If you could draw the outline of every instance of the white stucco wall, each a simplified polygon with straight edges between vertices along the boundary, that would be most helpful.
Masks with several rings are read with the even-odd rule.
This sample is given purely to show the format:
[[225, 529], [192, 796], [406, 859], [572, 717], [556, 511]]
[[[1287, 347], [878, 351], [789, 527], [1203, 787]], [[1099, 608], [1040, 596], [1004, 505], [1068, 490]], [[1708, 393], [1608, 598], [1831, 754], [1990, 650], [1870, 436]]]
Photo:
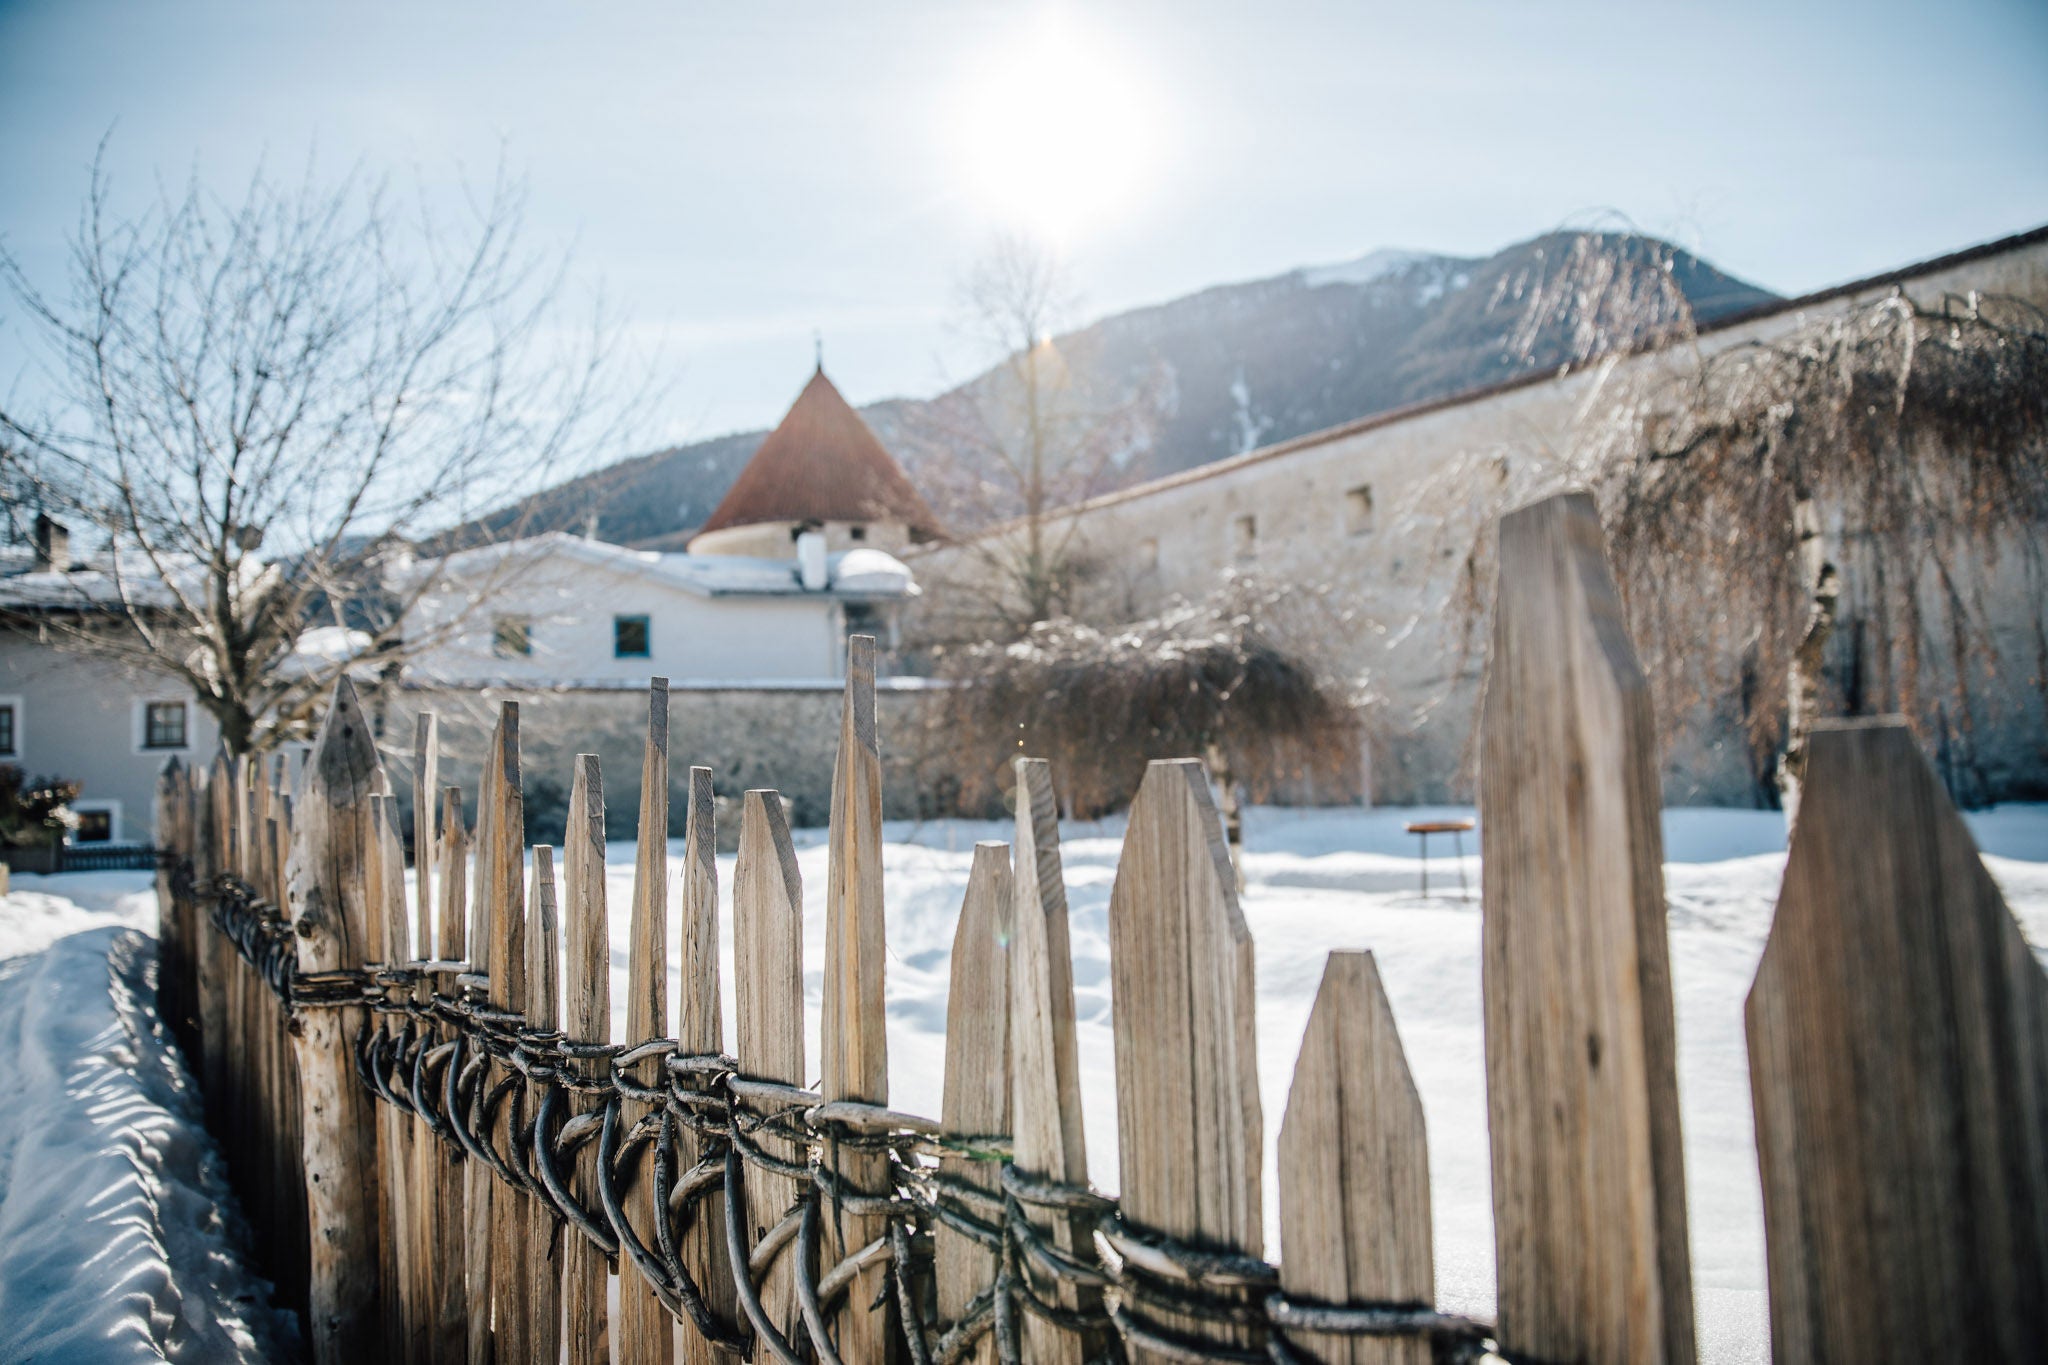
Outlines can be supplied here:
[[[0, 760], [20, 766], [28, 775], [70, 778], [84, 784], [78, 804], [81, 809], [114, 809], [113, 837], [116, 842], [152, 842], [156, 781], [166, 761], [175, 754], [185, 764], [211, 755], [218, 743], [218, 728], [193, 699], [189, 688], [166, 677], [63, 651], [40, 641], [33, 632], [0, 631], [0, 701], [17, 704], [17, 752]], [[144, 748], [141, 713], [145, 701], [180, 700], [187, 702], [187, 743], [178, 750]]]
[[[645, 681], [650, 676], [666, 676], [678, 682], [835, 678], [844, 666], [841, 604], [829, 594], [707, 596], [642, 575], [554, 553], [514, 571], [475, 575], [462, 580], [461, 589], [430, 592], [422, 596], [404, 624], [406, 637], [427, 642], [410, 667], [413, 677], [446, 682], [491, 680], [517, 684], [550, 685]], [[650, 656], [618, 658], [614, 649], [614, 619], [620, 616], [647, 616], [650, 624]], [[504, 616], [530, 619], [530, 655], [500, 655], [493, 647], [496, 621]], [[490, 600], [472, 608], [469, 593], [487, 592]]]

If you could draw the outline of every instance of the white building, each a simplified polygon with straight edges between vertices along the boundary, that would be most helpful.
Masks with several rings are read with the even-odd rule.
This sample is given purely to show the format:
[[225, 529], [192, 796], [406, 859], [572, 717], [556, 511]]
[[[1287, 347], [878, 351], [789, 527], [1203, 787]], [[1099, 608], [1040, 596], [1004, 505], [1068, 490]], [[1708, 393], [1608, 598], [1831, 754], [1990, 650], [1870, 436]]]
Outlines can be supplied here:
[[827, 554], [822, 534], [807, 531], [782, 558], [644, 551], [557, 533], [465, 551], [416, 566], [433, 581], [409, 608], [402, 631], [419, 646], [408, 667], [408, 681], [425, 686], [601, 689], [609, 685], [644, 688], [650, 676], [666, 676], [679, 685], [828, 683], [840, 675], [847, 633], [891, 633], [895, 605], [918, 591], [907, 568], [881, 550], [862, 548]]
[[165, 672], [64, 648], [64, 641], [121, 600], [146, 601], [155, 573], [145, 562], [124, 562], [119, 579], [104, 557], [74, 561], [64, 527], [39, 516], [32, 547], [0, 546], [0, 762], [21, 767], [27, 776], [78, 780], [83, 790], [73, 807], [81, 821], [70, 841], [78, 845], [152, 842], [156, 781], [167, 760], [210, 756], [218, 742], [218, 730], [188, 684]]
[[819, 369], [684, 553], [638, 550], [556, 532], [463, 551], [417, 565], [409, 572], [404, 634], [417, 648], [407, 677], [414, 686], [485, 686], [564, 689], [644, 686], [651, 675], [679, 684], [772, 685], [829, 683], [841, 675], [847, 634], [874, 634], [886, 649], [895, 635], [897, 606], [919, 592], [910, 572], [890, 551], [936, 535], [936, 521], [898, 464]]
[[[405, 581], [418, 593], [401, 627], [416, 652], [389, 704], [386, 734], [409, 737], [418, 711], [434, 709], [441, 725], [443, 779], [470, 794], [498, 702], [519, 701], [527, 829], [537, 839], [559, 829], [576, 754], [597, 753], [606, 779], [605, 806], [615, 833], [634, 827], [650, 676], [670, 679], [671, 822], [676, 829], [686, 809], [689, 765], [710, 766], [721, 796], [772, 786], [792, 802], [798, 823], [823, 822], [837, 744], [847, 635], [878, 636], [886, 675], [899, 613], [920, 589], [895, 552], [938, 535], [936, 520], [893, 458], [820, 370], [683, 553], [635, 549], [557, 533], [468, 550], [414, 566]], [[909, 736], [908, 714], [926, 680], [884, 675], [877, 684], [889, 732]], [[910, 803], [915, 789], [892, 768], [891, 801]]]

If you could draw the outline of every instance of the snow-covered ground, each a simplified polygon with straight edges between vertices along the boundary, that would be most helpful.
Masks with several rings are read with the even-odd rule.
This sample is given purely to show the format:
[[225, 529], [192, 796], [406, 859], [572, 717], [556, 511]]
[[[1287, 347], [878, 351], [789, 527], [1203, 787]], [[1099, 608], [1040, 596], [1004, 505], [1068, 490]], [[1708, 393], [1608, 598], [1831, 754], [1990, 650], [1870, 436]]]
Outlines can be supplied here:
[[[85, 1340], [114, 1340], [146, 1359], [153, 1339], [175, 1358], [243, 1358], [262, 1315], [240, 1297], [259, 1290], [238, 1267], [206, 1205], [221, 1189], [209, 1150], [198, 1145], [190, 1084], [163, 1056], [160, 1031], [138, 1005], [146, 944], [107, 925], [149, 929], [155, 912], [144, 874], [22, 878], [1, 907], [0, 979], [0, 1358], [33, 1358], [27, 1343], [54, 1342], [53, 1359]], [[1471, 814], [1455, 809], [1259, 811], [1249, 816], [1245, 914], [1257, 942], [1259, 1060], [1267, 1131], [1269, 1255], [1278, 1252], [1271, 1169], [1292, 1066], [1325, 954], [1333, 948], [1372, 948], [1393, 1004], [1429, 1121], [1440, 1301], [1447, 1307], [1483, 1312], [1492, 1306], [1493, 1270], [1479, 982], [1476, 840], [1468, 835], [1463, 870], [1476, 899], [1462, 902], [1447, 840], [1432, 840], [1431, 900], [1421, 899], [1412, 819]], [[1740, 1010], [1769, 924], [1783, 862], [1781, 819], [1768, 813], [1676, 809], [1665, 820], [1694, 1271], [1704, 1360], [1736, 1362], [1767, 1359], [1761, 1218]], [[948, 821], [886, 828], [892, 1104], [932, 1115], [940, 1108], [951, 937], [976, 839], [1010, 837], [1007, 824]], [[1064, 831], [1088, 1146], [1095, 1183], [1114, 1191], [1117, 1161], [1106, 912], [1122, 825], [1070, 825]], [[2033, 944], [2048, 949], [2048, 807], [2012, 806], [1970, 817], [1982, 850]], [[826, 853], [823, 831], [796, 833], [806, 890], [806, 991], [815, 1068]], [[631, 845], [611, 847], [608, 883], [613, 913], [614, 1037], [623, 1036]], [[64, 1095], [50, 1135], [25, 1122], [16, 1095]], [[53, 1252], [15, 1250], [27, 1226], [62, 1228]], [[732, 1037], [730, 916], [724, 924], [727, 1036]], [[98, 1010], [59, 1025], [51, 1011]], [[720, 859], [721, 886], [731, 887], [732, 858]], [[119, 1076], [126, 1055], [137, 1058], [139, 1076]], [[25, 1187], [22, 1152], [37, 1164]]]
[[294, 1357], [297, 1330], [289, 1316], [269, 1309], [269, 1288], [240, 1259], [247, 1240], [226, 1189], [218, 1150], [202, 1128], [198, 1092], [154, 1010], [156, 900], [145, 872], [18, 877], [0, 905], [0, 1360], [23, 1362], [266, 1361]]

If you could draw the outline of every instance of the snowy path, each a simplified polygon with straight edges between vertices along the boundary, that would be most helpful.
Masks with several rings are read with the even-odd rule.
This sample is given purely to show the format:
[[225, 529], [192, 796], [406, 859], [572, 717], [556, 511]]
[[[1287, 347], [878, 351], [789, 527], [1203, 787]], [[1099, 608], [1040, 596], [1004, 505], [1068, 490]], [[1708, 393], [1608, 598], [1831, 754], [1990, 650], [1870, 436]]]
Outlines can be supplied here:
[[[154, 904], [141, 873], [21, 880], [0, 908], [0, 964], [0, 1359], [253, 1359], [246, 1281], [210, 1208], [220, 1188], [210, 1150], [198, 1141], [189, 1080], [166, 1059], [155, 1019], [139, 1007], [147, 944], [107, 926], [153, 928]], [[1490, 1309], [1493, 1277], [1478, 960], [1479, 906], [1453, 899], [1457, 867], [1432, 844], [1432, 901], [1417, 896], [1418, 864], [1404, 821], [1469, 811], [1252, 811], [1245, 914], [1256, 940], [1259, 1058], [1267, 1132], [1269, 1255], [1278, 1255], [1270, 1172], [1294, 1058], [1325, 954], [1335, 947], [1375, 950], [1429, 1121], [1439, 1298], [1447, 1308]], [[1735, 1363], [1767, 1359], [1762, 1233], [1741, 1012], [1771, 915], [1783, 863], [1781, 822], [1775, 814], [1681, 809], [1666, 814], [1667, 864], [1694, 1271], [1704, 1360]], [[900, 1109], [939, 1112], [951, 936], [976, 838], [1009, 838], [1007, 824], [949, 821], [887, 827], [890, 1100]], [[1118, 1184], [1106, 918], [1121, 822], [1065, 829], [1088, 1151], [1096, 1184], [1112, 1192]], [[1991, 867], [2036, 949], [2048, 949], [2048, 807], [2011, 806], [1970, 818]], [[800, 831], [810, 1058], [816, 1062], [826, 851], [822, 831]], [[615, 1001], [623, 1002], [632, 848], [616, 843], [609, 854]], [[22, 1096], [64, 1094], [57, 1127], [46, 1135], [24, 1120]], [[720, 859], [721, 884], [729, 896], [733, 865]], [[729, 984], [732, 926], [722, 924]], [[1478, 858], [1463, 867], [1476, 894]], [[732, 991], [721, 992], [731, 1034]]]
[[86, 874], [55, 878], [22, 877], [0, 905], [0, 1360], [19, 1362], [263, 1361], [294, 1358], [296, 1327], [268, 1309], [268, 1286], [248, 1275], [220, 1211], [227, 1199], [218, 1152], [201, 1127], [197, 1093], [154, 1010], [154, 898], [147, 874]]

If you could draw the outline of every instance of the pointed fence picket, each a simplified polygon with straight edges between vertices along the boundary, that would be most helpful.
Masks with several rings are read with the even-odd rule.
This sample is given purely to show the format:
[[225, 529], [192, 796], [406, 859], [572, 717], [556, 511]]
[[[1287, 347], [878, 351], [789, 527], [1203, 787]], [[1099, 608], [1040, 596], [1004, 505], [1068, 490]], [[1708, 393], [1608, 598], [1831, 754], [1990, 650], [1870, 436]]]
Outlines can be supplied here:
[[[732, 891], [736, 1055], [723, 1055], [712, 773], [690, 768], [680, 876], [677, 1019], [669, 1035], [668, 688], [651, 685], [627, 956], [626, 1038], [611, 1039], [603, 782], [595, 756], [577, 758], [562, 851], [525, 848], [518, 707], [503, 704], [482, 768], [473, 844], [454, 787], [439, 792], [438, 727], [423, 718], [412, 743], [416, 886], [407, 898], [399, 815], [354, 687], [340, 683], [294, 793], [253, 759], [166, 769], [161, 786], [164, 1011], [189, 1049], [280, 1295], [305, 1307], [316, 1361], [750, 1360], [822, 1365], [1133, 1361], [1400, 1362], [1478, 1358], [1687, 1362], [1694, 1350], [1652, 718], [1589, 499], [1564, 495], [1506, 517], [1482, 731], [1484, 1009], [1500, 1311], [1498, 1326], [1436, 1311], [1424, 1118], [1373, 956], [1331, 954], [1295, 1064], [1277, 1151], [1281, 1264], [1266, 1261], [1252, 949], [1207, 772], [1191, 759], [1150, 764], [1130, 815], [1109, 909], [1121, 1196], [1091, 1190], [1080, 1107], [1073, 974], [1051, 767], [1017, 760], [1015, 845], [977, 845], [953, 949], [943, 1112], [936, 1121], [887, 1109], [880, 755], [871, 640], [852, 641], [829, 835], [819, 1089], [806, 1088], [802, 887], [783, 803], [771, 790], [746, 793]], [[1783, 1361], [2040, 1358], [2048, 1319], [2048, 985], [1912, 740], [1898, 725], [1816, 730], [1798, 832], [1748, 1013], [1776, 1356]]]
[[[998, 841], [977, 842], [952, 948], [940, 1131], [960, 1145], [983, 1151], [947, 1151], [939, 1158], [939, 1198], [967, 1196], [967, 1213], [988, 1222], [1000, 1222], [1000, 1170], [985, 1154], [1010, 1136], [1009, 950], [1013, 907], [1010, 847]], [[936, 1312], [943, 1322], [967, 1318], [975, 1298], [995, 1280], [1000, 1256], [972, 1236], [943, 1223], [934, 1228]], [[981, 1364], [996, 1361], [993, 1335], [985, 1336], [965, 1359]]]
[[1774, 1359], [1789, 1362], [1845, 1360], [2041, 1360], [2048, 1351], [2048, 990], [2045, 977], [1979, 857], [1969, 833], [1905, 726], [1897, 720], [1817, 727], [1810, 734], [1804, 789], [1780, 900], [1746, 1009], [1764, 1203]]
[[1602, 1365], [1662, 1365], [1694, 1359], [1692, 1305], [1675, 1065], [1675, 1028], [1666, 934], [1655, 732], [1646, 682], [1634, 656], [1591, 497], [1570, 494], [1512, 512], [1500, 522], [1493, 641], [1481, 718], [1482, 966], [1500, 1326], [1503, 1345], [1536, 1358]]

